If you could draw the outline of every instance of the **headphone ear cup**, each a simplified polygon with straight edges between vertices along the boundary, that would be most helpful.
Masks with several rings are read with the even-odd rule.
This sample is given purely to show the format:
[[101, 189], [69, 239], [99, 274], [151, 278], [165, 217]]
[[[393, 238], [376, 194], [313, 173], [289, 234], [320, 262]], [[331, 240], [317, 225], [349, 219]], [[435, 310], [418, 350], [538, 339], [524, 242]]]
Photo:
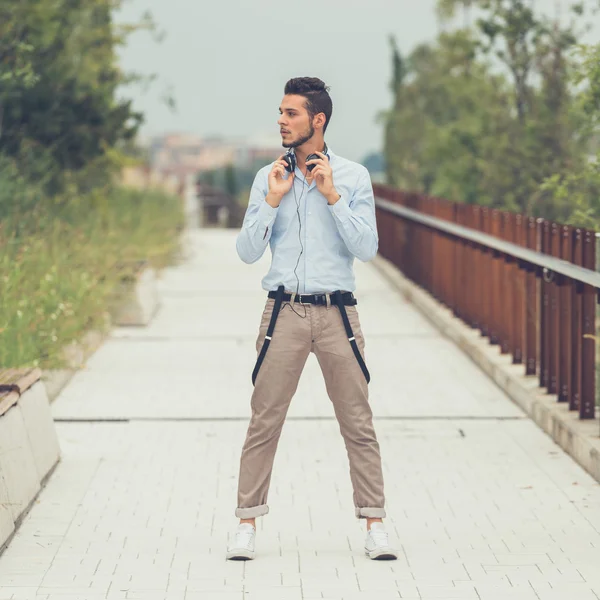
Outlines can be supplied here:
[[289, 173], [293, 173], [295, 171], [296, 165], [296, 161], [294, 153], [290, 152], [288, 152], [284, 158], [284, 160], [287, 164], [286, 169]]
[[[320, 159], [321, 157], [315, 153], [313, 153], [307, 156], [306, 161], [307, 161], [315, 159]], [[326, 144], [325, 144], [323, 152], [329, 161], [330, 161], [330, 157], [328, 153], [328, 149]], [[307, 168], [309, 172], [313, 172], [312, 171], [316, 165], [312, 164], [313, 165], [307, 165]]]
[[[306, 159], [306, 161], [309, 161], [315, 159], [320, 159], [321, 157], [315, 153], [311, 153], [313, 154], [308, 155]], [[316, 165], [314, 164], [310, 164], [312, 165], [307, 165], [307, 168], [309, 172], [313, 172], [312, 171]]]

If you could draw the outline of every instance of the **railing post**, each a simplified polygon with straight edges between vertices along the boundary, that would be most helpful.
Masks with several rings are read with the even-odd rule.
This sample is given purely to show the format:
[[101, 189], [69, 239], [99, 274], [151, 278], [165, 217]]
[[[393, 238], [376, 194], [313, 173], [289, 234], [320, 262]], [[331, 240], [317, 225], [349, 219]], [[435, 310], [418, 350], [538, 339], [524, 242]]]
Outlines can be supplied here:
[[[549, 375], [548, 394], [558, 394], [558, 367], [560, 342], [559, 335], [560, 331], [559, 288], [559, 276], [553, 272], [550, 287], [550, 311], [549, 352]], [[550, 254], [555, 257], [560, 258], [560, 233], [558, 224], [552, 221], [551, 226], [551, 243]]]
[[[571, 360], [571, 393], [569, 401], [569, 410], [580, 410], [581, 403], [582, 369], [583, 324], [582, 302], [584, 285], [578, 282], [572, 287], [571, 340], [572, 351]], [[583, 266], [583, 233], [582, 229], [576, 228], [573, 237], [572, 262], [577, 265]]]
[[[437, 268], [438, 268], [439, 283], [437, 291], [438, 299], [446, 305], [449, 306], [449, 287], [448, 282], [449, 272], [449, 256], [448, 237], [442, 233], [436, 231], [435, 235], [437, 240], [438, 246]], [[436, 199], [435, 204], [435, 209], [434, 213], [436, 218], [447, 219], [447, 208], [444, 201], [440, 199]]]
[[[390, 221], [388, 232], [390, 237], [390, 258], [394, 263], [407, 265], [410, 264], [412, 254], [412, 250], [409, 243], [403, 243], [400, 226], [402, 219], [396, 216], [392, 215]], [[393, 193], [393, 201], [396, 203], [401, 204], [402, 193], [398, 191]], [[410, 276], [410, 272], [406, 271], [408, 276]]]
[[[453, 237], [452, 239], [454, 262], [455, 266], [453, 279], [453, 309], [456, 316], [464, 321], [464, 309], [463, 302], [465, 290], [464, 289], [464, 262], [463, 243], [461, 239]], [[462, 224], [461, 219], [462, 205], [458, 204], [450, 204], [452, 221], [458, 224]]]
[[[501, 273], [502, 283], [500, 287], [501, 293], [501, 305], [500, 316], [501, 320], [500, 329], [500, 338], [501, 352], [504, 354], [511, 354], [513, 350], [512, 329], [512, 322], [513, 296], [512, 292], [513, 274], [513, 262], [511, 256], [501, 255]], [[512, 241], [512, 226], [511, 213], [504, 211], [501, 214], [501, 233], [500, 237], [506, 241]]]
[[[501, 261], [500, 254], [497, 250], [492, 250], [491, 273], [491, 296], [490, 343], [497, 344], [500, 342], [500, 314], [502, 309], [501, 302], [501, 275], [500, 271], [501, 267]], [[494, 208], [491, 213], [491, 234], [498, 238], [500, 237], [500, 211]]]
[[[584, 284], [582, 316], [582, 393], [580, 409], [580, 419], [590, 419], [595, 417], [595, 334], [596, 293], [593, 287]], [[594, 232], [585, 230], [584, 234], [583, 249], [583, 266], [589, 269], [595, 270], [595, 237]]]
[[[480, 291], [482, 316], [481, 321], [481, 332], [484, 337], [491, 338], [491, 276], [492, 256], [491, 251], [487, 248], [483, 248], [481, 251]], [[492, 231], [490, 223], [491, 217], [490, 209], [484, 206], [481, 210], [481, 231], [488, 234]]]
[[[538, 320], [540, 313], [539, 308], [537, 271], [535, 267], [531, 266], [527, 268], [526, 281], [527, 286], [525, 307], [526, 329], [525, 347], [526, 357], [526, 375], [537, 375], [538, 351]], [[540, 225], [537, 219], [531, 217], [527, 218], [526, 236], [526, 246], [531, 249], [537, 250], [540, 236]]]
[[[550, 329], [550, 275], [544, 269], [541, 285], [541, 296], [540, 309], [541, 313], [540, 326], [540, 356], [541, 360], [540, 369], [540, 387], [548, 389], [550, 378], [549, 372], [550, 366], [550, 349], [551, 345], [549, 341]], [[542, 230], [541, 251], [546, 254], [551, 254], [550, 221], [544, 220], [542, 224]]]
[[[482, 307], [483, 302], [481, 276], [482, 278], [482, 250], [479, 245], [473, 243], [472, 248], [473, 257], [472, 290], [472, 305], [473, 315], [472, 324], [474, 328], [482, 330], [483, 326]], [[470, 226], [477, 230], [481, 230], [481, 208], [477, 205], [471, 205], [471, 221]]]
[[[410, 227], [412, 239], [412, 245], [414, 252], [414, 258], [411, 262], [412, 276], [413, 280], [426, 289], [428, 289], [425, 280], [425, 275], [423, 271], [428, 268], [427, 265], [428, 257], [424, 254], [425, 250], [423, 244], [423, 226], [418, 223], [409, 223]], [[424, 205], [420, 194], [411, 193], [407, 195], [405, 205], [420, 212], [424, 211]]]
[[[431, 292], [434, 288], [434, 275], [436, 268], [436, 263], [437, 259], [435, 249], [436, 251], [436, 241], [435, 239], [437, 235], [436, 231], [422, 226], [422, 232], [425, 249], [427, 260], [427, 269], [425, 274], [427, 285], [427, 289]], [[435, 199], [427, 197], [423, 200], [427, 203], [427, 213], [430, 214], [433, 212], [433, 208], [435, 204]]]
[[[560, 342], [559, 349], [558, 387], [557, 392], [559, 402], [569, 402], [571, 394], [571, 373], [572, 325], [571, 321], [572, 307], [572, 290], [573, 284], [572, 280], [562, 277], [559, 278], [559, 292], [560, 296], [559, 303], [560, 312], [559, 321], [560, 332], [559, 337]], [[561, 227], [560, 234], [560, 255], [562, 259], [567, 261], [572, 262], [572, 228], [566, 225]]]
[[[526, 272], [520, 265], [519, 261], [515, 260], [513, 264], [514, 289], [513, 294], [513, 347], [512, 351], [513, 359], [513, 363], [520, 365], [523, 361], [524, 335], [524, 324], [526, 281]], [[515, 214], [513, 223], [512, 242], [521, 245], [525, 245], [526, 237], [526, 230], [524, 222], [524, 217], [520, 214]]]
[[[467, 322], [471, 327], [476, 328], [478, 327], [476, 296], [477, 291], [476, 286], [476, 268], [477, 250], [475, 244], [469, 241], [465, 241], [465, 252], [467, 259], [466, 273], [467, 283], [467, 288], [465, 300], [465, 314]], [[463, 224], [468, 227], [474, 228], [474, 213], [472, 205], [464, 205], [464, 209]]]
[[[444, 236], [440, 232], [434, 231], [432, 233], [435, 256], [435, 265], [434, 269], [435, 277], [433, 291], [433, 295], [442, 302], [447, 302], [445, 295], [446, 290], [445, 288], [446, 266], [444, 262], [444, 251], [446, 240]], [[438, 218], [443, 218], [441, 201], [434, 199], [432, 203], [432, 215]]]

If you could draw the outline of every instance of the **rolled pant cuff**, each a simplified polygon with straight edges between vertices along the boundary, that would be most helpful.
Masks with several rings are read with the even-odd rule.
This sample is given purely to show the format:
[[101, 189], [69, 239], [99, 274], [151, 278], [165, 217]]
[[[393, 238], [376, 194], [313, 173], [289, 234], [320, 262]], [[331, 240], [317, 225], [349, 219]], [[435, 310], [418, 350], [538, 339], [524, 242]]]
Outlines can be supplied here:
[[386, 518], [386, 513], [384, 508], [367, 507], [356, 507], [355, 512], [357, 518]]
[[269, 508], [267, 504], [248, 508], [236, 508], [235, 516], [241, 519], [250, 519], [258, 517], [265, 515], [269, 512]]

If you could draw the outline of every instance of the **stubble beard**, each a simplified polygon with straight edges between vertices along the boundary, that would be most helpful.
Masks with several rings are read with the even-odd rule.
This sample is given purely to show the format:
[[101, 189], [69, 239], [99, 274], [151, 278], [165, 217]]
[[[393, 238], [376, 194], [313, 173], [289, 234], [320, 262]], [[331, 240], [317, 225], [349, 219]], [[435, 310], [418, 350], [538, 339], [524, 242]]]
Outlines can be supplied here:
[[295, 141], [287, 143], [282, 143], [283, 148], [296, 148], [302, 145], [308, 141], [312, 138], [315, 132], [314, 127], [310, 124], [307, 132]]

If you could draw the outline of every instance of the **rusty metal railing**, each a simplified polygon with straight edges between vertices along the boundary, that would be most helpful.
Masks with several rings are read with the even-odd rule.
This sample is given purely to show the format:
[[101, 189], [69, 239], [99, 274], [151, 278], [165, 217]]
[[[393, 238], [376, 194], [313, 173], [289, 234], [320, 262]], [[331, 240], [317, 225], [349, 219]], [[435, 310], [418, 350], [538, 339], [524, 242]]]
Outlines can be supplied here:
[[408, 277], [424, 288], [470, 326], [477, 329], [504, 353], [512, 355], [513, 364], [524, 363], [526, 374], [538, 376], [540, 385], [584, 419], [595, 418], [595, 388], [596, 304], [600, 286], [600, 273], [596, 272], [596, 235], [593, 231], [481, 206], [461, 204], [413, 193], [407, 193], [376, 183], [375, 191], [380, 254], [395, 264]]

